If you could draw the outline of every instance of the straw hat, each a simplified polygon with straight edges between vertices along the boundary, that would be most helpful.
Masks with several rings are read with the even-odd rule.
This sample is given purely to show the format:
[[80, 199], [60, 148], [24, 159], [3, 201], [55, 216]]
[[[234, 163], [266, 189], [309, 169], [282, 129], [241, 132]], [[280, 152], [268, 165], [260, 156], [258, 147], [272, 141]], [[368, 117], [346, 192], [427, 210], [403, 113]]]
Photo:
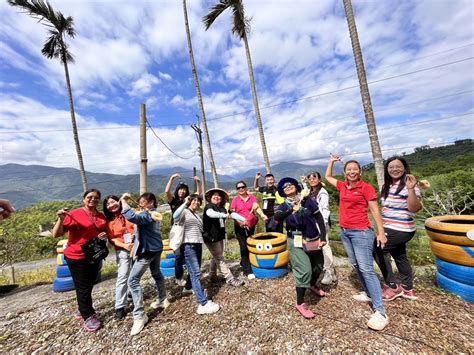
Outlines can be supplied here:
[[211, 202], [211, 198], [213, 194], [217, 192], [221, 197], [222, 201], [221, 203], [222, 205], [228, 202], [229, 201], [229, 197], [228, 193], [224, 190], [219, 188], [211, 188], [213, 189], [209, 189], [205, 194], [205, 200], [209, 203]]

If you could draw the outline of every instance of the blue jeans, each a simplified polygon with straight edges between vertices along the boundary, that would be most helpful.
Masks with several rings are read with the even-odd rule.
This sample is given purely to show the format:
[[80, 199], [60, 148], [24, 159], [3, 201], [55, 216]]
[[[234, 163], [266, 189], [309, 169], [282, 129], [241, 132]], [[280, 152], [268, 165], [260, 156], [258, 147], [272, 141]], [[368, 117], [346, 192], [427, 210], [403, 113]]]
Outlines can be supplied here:
[[130, 253], [128, 251], [120, 249], [121, 250], [116, 250], [117, 272], [116, 289], [115, 305], [115, 309], [125, 308], [128, 304], [127, 299], [127, 292], [128, 288], [127, 286], [127, 282], [130, 272], [132, 264], [132, 261], [130, 257]]
[[144, 315], [143, 295], [140, 283], [141, 278], [149, 266], [152, 277], [155, 281], [158, 293], [158, 301], [160, 302], [166, 298], [165, 280], [160, 270], [161, 251], [158, 252], [146, 252], [139, 256], [134, 263], [128, 279], [128, 286], [131, 292], [134, 306], [133, 315], [134, 320], [139, 320], [143, 319]]
[[195, 294], [197, 303], [201, 305], [205, 305], [208, 300], [206, 295], [202, 287], [200, 280], [201, 273], [202, 249], [202, 243], [184, 243], [184, 255], [185, 263], [187, 267], [188, 271], [188, 276], [186, 282], [185, 289], [193, 289]]
[[379, 280], [375, 272], [373, 264], [373, 251], [375, 235], [372, 229], [361, 230], [342, 228], [341, 226], [340, 231], [340, 235], [346, 252], [352, 265], [356, 270], [364, 290], [372, 300], [373, 309], [385, 315], [385, 311], [382, 299], [382, 292]]

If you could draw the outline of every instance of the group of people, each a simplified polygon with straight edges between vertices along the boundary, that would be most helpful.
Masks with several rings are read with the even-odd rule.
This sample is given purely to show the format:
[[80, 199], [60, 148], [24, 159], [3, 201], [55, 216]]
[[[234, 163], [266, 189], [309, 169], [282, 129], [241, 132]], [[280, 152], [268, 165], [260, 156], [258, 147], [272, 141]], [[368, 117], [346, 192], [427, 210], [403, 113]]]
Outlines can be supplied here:
[[[286, 233], [292, 272], [296, 288], [296, 310], [307, 320], [315, 316], [305, 301], [306, 289], [320, 297], [327, 295], [317, 284], [329, 285], [337, 281], [333, 257], [329, 243], [330, 218], [329, 195], [318, 172], [312, 172], [298, 180], [287, 176], [276, 183], [273, 175], [267, 173], [264, 186], [259, 187], [260, 173], [255, 176], [254, 190], [262, 194], [262, 207], [258, 204], [255, 195], [248, 191], [246, 183], [242, 181], [235, 183], [237, 194], [231, 201], [227, 192], [218, 188], [209, 189], [204, 195], [207, 202], [201, 214], [202, 190], [199, 178], [195, 177], [196, 193], [190, 194], [187, 184], [180, 182], [172, 193], [172, 187], [179, 174], [172, 175], [165, 189], [172, 214], [173, 223], [182, 224], [184, 231], [183, 243], [175, 253], [175, 282], [182, 287], [182, 294], [195, 294], [198, 315], [219, 312], [220, 306], [209, 299], [201, 283], [201, 266], [204, 243], [212, 256], [208, 277], [209, 282], [223, 281], [238, 288], [246, 283], [243, 279], [232, 273], [224, 260], [225, 220], [233, 220], [235, 235], [239, 243], [242, 271], [244, 276], [250, 280], [255, 278], [251, 268], [246, 240], [253, 235], [259, 218], [265, 221], [266, 232]], [[399, 157], [390, 158], [385, 165], [385, 183], [382, 189], [382, 213], [379, 212], [376, 189], [361, 179], [362, 171], [360, 164], [352, 160], [345, 162], [343, 171], [345, 180], [341, 181], [332, 177], [334, 163], [342, 161], [340, 156], [331, 156], [325, 176], [326, 180], [339, 191], [339, 218], [340, 236], [352, 266], [356, 269], [362, 288], [361, 293], [353, 296], [358, 301], [371, 302], [374, 312], [366, 324], [373, 330], [383, 330], [389, 321], [382, 300], [392, 300], [398, 297], [416, 299], [413, 287], [413, 275], [406, 253], [406, 244], [415, 234], [414, 214], [421, 208], [420, 192], [405, 160]], [[130, 207], [131, 195], [125, 192], [121, 197], [110, 195], [103, 200], [103, 213], [97, 209], [102, 195], [95, 189], [90, 189], [83, 194], [83, 207], [70, 211], [65, 208], [58, 211], [58, 219], [53, 229], [53, 236], [58, 237], [68, 232], [68, 241], [64, 252], [75, 286], [80, 318], [88, 331], [97, 331], [101, 326], [92, 302], [92, 291], [100, 264], [87, 259], [81, 247], [92, 238], [107, 238], [115, 248], [118, 268], [116, 286], [115, 319], [124, 320], [129, 299], [133, 301], [133, 324], [130, 335], [137, 335], [148, 321], [144, 308], [140, 279], [148, 268], [156, 284], [157, 299], [149, 306], [164, 309], [170, 305], [160, 267], [164, 241], [160, 229], [162, 216], [157, 210], [156, 196], [148, 191], [138, 198], [136, 210]], [[392, 268], [389, 255], [393, 257], [400, 273], [401, 285], [397, 284]], [[385, 283], [381, 286], [373, 265], [374, 258], [382, 272]], [[368, 216], [369, 209], [378, 228], [375, 234]], [[184, 264], [188, 277], [184, 278]]]

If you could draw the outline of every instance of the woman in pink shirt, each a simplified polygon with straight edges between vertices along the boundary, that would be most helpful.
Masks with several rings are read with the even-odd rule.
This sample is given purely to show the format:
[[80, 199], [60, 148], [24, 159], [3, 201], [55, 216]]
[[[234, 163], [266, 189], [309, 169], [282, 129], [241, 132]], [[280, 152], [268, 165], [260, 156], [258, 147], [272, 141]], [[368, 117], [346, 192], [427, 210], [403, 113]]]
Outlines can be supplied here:
[[244, 222], [234, 221], [234, 226], [235, 234], [240, 246], [241, 261], [241, 265], [243, 269], [243, 273], [250, 279], [256, 278], [252, 271], [249, 259], [249, 253], [246, 242], [247, 238], [255, 233], [255, 228], [257, 224], [258, 220], [254, 213], [258, 213], [265, 222], [267, 217], [259, 207], [255, 196], [248, 193], [246, 184], [243, 180], [236, 183], [237, 196], [232, 201], [230, 209], [245, 218]]

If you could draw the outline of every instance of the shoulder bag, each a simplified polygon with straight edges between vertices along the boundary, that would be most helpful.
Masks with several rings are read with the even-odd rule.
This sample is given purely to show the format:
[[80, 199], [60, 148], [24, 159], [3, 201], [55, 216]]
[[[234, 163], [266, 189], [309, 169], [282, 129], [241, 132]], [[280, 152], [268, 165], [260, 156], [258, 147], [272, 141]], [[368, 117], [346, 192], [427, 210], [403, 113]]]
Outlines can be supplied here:
[[[92, 239], [88, 241], [84, 244], [81, 247], [86, 257], [86, 259], [92, 263], [97, 263], [104, 259], [108, 256], [109, 252], [107, 245], [107, 240], [102, 239], [96, 236]], [[84, 210], [87, 215], [93, 224], [96, 228], [98, 233], [101, 233], [95, 222], [88, 212]]]

